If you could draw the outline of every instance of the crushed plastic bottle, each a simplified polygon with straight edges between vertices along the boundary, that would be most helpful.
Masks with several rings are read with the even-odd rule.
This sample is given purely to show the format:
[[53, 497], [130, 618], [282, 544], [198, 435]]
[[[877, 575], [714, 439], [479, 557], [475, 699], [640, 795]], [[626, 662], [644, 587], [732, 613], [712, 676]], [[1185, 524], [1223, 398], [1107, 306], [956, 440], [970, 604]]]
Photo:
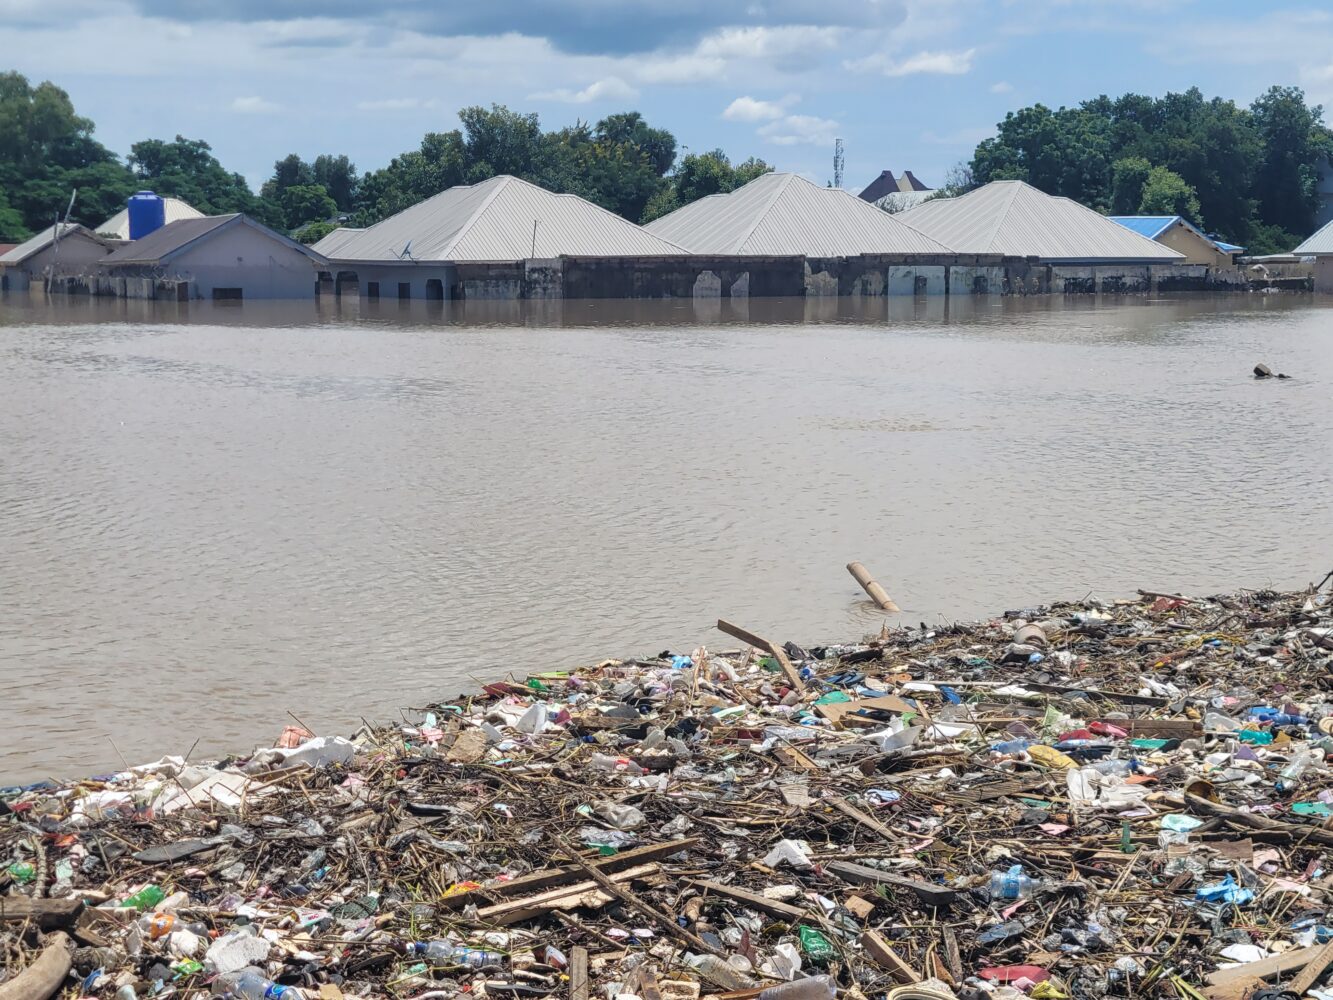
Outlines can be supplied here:
[[1304, 775], [1314, 761], [1313, 754], [1306, 750], [1302, 750], [1293, 755], [1289, 763], [1281, 769], [1276, 786], [1277, 791], [1284, 793], [1291, 792], [1300, 786]]
[[166, 898], [166, 893], [162, 888], [156, 885], [150, 884], [138, 892], [124, 899], [119, 905], [123, 907], [130, 907], [140, 911], [148, 910], [160, 903]]
[[473, 948], [442, 940], [412, 943], [412, 951], [416, 954], [443, 965], [456, 966], [466, 966], [476, 969], [503, 963], [505, 957], [502, 953]]
[[836, 982], [831, 976], [821, 975], [796, 980], [765, 989], [758, 994], [757, 1000], [834, 1000], [836, 993]]
[[253, 967], [246, 967], [238, 972], [228, 975], [225, 979], [228, 984], [228, 995], [235, 997], [243, 997], [247, 1000], [304, 1000], [302, 993], [296, 988], [277, 984], [271, 980], [261, 971]]
[[1041, 881], [1028, 876], [1024, 873], [1022, 865], [1014, 865], [1004, 872], [993, 872], [990, 878], [989, 887], [991, 899], [1000, 899], [1009, 900], [1030, 898], [1041, 886]]
[[711, 954], [693, 955], [687, 954], [684, 961], [704, 979], [728, 991], [737, 991], [751, 988], [751, 982], [741, 971], [722, 958]]

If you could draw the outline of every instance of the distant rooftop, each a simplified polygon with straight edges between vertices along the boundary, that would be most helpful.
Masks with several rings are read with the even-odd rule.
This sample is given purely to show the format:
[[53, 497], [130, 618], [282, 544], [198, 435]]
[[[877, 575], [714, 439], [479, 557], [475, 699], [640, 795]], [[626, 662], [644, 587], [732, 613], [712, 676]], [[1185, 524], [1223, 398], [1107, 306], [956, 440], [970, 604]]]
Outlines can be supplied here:
[[[130, 240], [128, 207], [109, 218], [95, 228], [95, 232], [124, 240]], [[163, 197], [166, 224], [183, 219], [202, 217], [204, 214], [183, 200], [171, 197]]]
[[1191, 230], [1204, 239], [1212, 243], [1223, 253], [1238, 253], [1244, 251], [1244, 247], [1226, 242], [1215, 236], [1204, 233], [1182, 216], [1176, 215], [1152, 216], [1108, 216], [1110, 220], [1147, 238], [1155, 240], [1173, 225], [1180, 224]]
[[895, 177], [892, 171], [885, 170], [858, 195], [864, 200], [871, 202], [878, 202], [889, 194], [898, 193], [927, 192], [932, 190], [925, 185], [909, 170], [904, 172], [901, 178]]

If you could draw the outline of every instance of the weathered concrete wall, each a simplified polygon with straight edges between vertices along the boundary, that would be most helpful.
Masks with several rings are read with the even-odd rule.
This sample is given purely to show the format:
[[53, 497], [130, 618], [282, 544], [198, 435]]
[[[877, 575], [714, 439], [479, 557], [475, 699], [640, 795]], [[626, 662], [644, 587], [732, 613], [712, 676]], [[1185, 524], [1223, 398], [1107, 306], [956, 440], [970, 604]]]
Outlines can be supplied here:
[[1315, 260], [1313, 267], [1313, 285], [1315, 293], [1326, 294], [1333, 294], [1333, 257], [1320, 257]]
[[654, 299], [708, 297], [789, 297], [802, 295], [804, 287], [804, 259], [797, 257], [749, 257], [684, 256], [676, 257], [597, 258], [563, 257], [564, 291], [566, 298], [603, 298]]
[[315, 268], [309, 257], [247, 225], [241, 224], [230, 226], [189, 248], [168, 263], [166, 277], [192, 280], [196, 297], [212, 299], [215, 289], [241, 289], [242, 299], [312, 299], [315, 294]]

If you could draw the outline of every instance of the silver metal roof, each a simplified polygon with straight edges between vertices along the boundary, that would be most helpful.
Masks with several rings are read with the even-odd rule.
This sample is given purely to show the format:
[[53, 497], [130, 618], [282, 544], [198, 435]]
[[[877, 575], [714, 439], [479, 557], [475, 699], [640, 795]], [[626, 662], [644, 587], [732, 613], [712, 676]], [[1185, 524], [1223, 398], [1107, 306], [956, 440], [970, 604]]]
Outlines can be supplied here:
[[342, 227], [332, 231], [312, 245], [312, 249], [328, 257], [338, 257], [338, 252], [345, 244], [358, 235], [365, 232], [364, 228]]
[[59, 239], [67, 239], [74, 235], [79, 234], [105, 246], [107, 243], [82, 226], [74, 223], [59, 223], [40, 231], [26, 241], [17, 245], [0, 257], [0, 265], [17, 265], [51, 245], [59, 232]]
[[[130, 239], [128, 207], [117, 213], [95, 228], [95, 232], [125, 240]], [[163, 197], [166, 224], [185, 219], [202, 217], [204, 214], [186, 202], [172, 197]]]
[[796, 174], [769, 172], [732, 192], [705, 197], [647, 225], [648, 231], [683, 246], [696, 254], [834, 257], [867, 254], [948, 254], [951, 248], [903, 223], [901, 215], [891, 215], [845, 190], [822, 187]]
[[1071, 199], [1049, 195], [1021, 181], [996, 181], [956, 198], [931, 200], [900, 213], [897, 218], [964, 253], [981, 253], [1038, 258], [1052, 262], [1142, 262], [1171, 263], [1185, 256], [1126, 228]]
[[502, 175], [474, 185], [453, 187], [360, 232], [342, 235], [327, 251], [323, 247], [339, 233], [333, 233], [315, 245], [316, 251], [339, 261], [508, 261], [565, 256], [680, 256], [687, 251], [573, 194], [556, 194], [512, 176]]
[[1330, 222], [1313, 234], [1293, 250], [1292, 254], [1299, 256], [1333, 255], [1333, 222]]

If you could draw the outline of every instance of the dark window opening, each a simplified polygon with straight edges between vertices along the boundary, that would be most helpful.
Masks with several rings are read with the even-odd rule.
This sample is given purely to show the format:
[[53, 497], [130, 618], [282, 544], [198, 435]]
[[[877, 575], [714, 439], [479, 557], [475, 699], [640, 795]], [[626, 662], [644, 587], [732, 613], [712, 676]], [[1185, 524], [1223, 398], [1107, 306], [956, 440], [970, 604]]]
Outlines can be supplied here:
[[212, 299], [215, 301], [241, 301], [243, 298], [243, 289], [236, 287], [216, 287], [212, 289]]
[[426, 286], [426, 299], [436, 301], [444, 299], [444, 293], [442, 280], [437, 278], [427, 279]]
[[369, 281], [366, 286], [366, 297], [369, 299], [378, 299], [380, 294], [379, 282], [375, 281]]
[[411, 298], [411, 286], [409, 282], [398, 282], [398, 298], [402, 300]]

